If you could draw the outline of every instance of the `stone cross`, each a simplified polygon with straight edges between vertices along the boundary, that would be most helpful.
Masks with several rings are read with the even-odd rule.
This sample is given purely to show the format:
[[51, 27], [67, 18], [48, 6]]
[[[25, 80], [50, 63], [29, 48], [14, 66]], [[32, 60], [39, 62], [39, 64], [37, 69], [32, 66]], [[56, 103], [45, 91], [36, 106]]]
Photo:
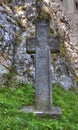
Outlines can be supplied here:
[[53, 106], [52, 103], [52, 84], [51, 80], [52, 82], [51, 71], [51, 59], [50, 52], [55, 53], [56, 53], [60, 51], [59, 38], [58, 36], [51, 38], [50, 35], [50, 25], [49, 20], [42, 20], [38, 19], [36, 22], [36, 38], [27, 38], [26, 43], [26, 47], [27, 53], [36, 53], [36, 58], [35, 69], [36, 85], [36, 95], [35, 102], [36, 100], [35, 106], [36, 110], [42, 111], [45, 112], [52, 111]]

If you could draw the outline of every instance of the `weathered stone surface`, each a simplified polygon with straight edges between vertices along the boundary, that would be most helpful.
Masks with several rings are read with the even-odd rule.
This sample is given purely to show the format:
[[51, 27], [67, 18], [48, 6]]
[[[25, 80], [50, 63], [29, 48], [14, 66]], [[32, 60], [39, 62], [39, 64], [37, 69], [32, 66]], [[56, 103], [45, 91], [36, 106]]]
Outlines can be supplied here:
[[[78, 37], [77, 35], [78, 29], [77, 30], [78, 26], [78, 17], [77, 13], [74, 12], [74, 13], [67, 11], [66, 8], [63, 7], [62, 4], [58, 4], [54, 3], [55, 4], [51, 4], [51, 6], [53, 13], [54, 18], [56, 22], [55, 24], [56, 28], [57, 31], [57, 27], [60, 32], [64, 37], [64, 42], [66, 53], [65, 55], [67, 55], [66, 58], [68, 55], [68, 58], [71, 64], [70, 67], [71, 65], [75, 73], [74, 77], [75, 76], [78, 77], [78, 71], [75, 67], [75, 59], [77, 59], [76, 57], [78, 57], [77, 54], [78, 56], [78, 41], [77, 43], [78, 39], [77, 41]], [[65, 1], [63, 2], [67, 2], [69, 1]], [[78, 61], [78, 60], [77, 60], [76, 64]], [[75, 51], [75, 56], [74, 54]], [[69, 8], [71, 8], [70, 6]], [[74, 60], [73, 58], [74, 56]]]
[[[0, 75], [0, 82], [1, 84], [3, 79], [2, 76], [5, 73], [9, 73], [9, 71], [12, 65], [12, 63], [15, 62], [15, 65], [17, 72], [16, 78], [22, 82], [28, 82], [28, 81], [32, 82], [31, 74], [32, 70], [30, 72], [29, 68], [32, 66], [33, 62], [32, 59], [30, 55], [26, 54], [26, 45], [25, 47], [26, 36], [30, 36], [31, 31], [35, 30], [34, 29], [34, 27], [31, 22], [29, 25], [27, 21], [28, 18], [24, 15], [25, 11], [28, 12], [26, 11], [30, 10], [30, 7], [32, 3], [30, 0], [30, 4], [27, 4], [25, 1], [24, 9], [27, 9], [25, 10], [23, 10], [23, 5], [22, 7], [23, 2], [20, 6], [18, 6], [21, 1], [18, 2], [18, 3], [15, 1], [13, 1], [12, 6], [13, 7], [11, 10], [6, 1], [6, 5], [4, 4], [1, 6], [0, 7], [0, 38], [0, 70], [1, 68]], [[13, 49], [15, 43], [16, 48], [15, 55], [13, 51]], [[21, 31], [21, 25], [23, 29], [23, 25], [25, 30]], [[15, 5], [16, 3], [17, 7], [15, 9]], [[14, 9], [14, 15], [12, 10], [12, 9]], [[14, 39], [15, 36], [17, 40]], [[19, 36], [19, 32], [21, 32], [20, 34]], [[22, 18], [22, 23], [21, 21]], [[26, 30], [27, 27], [27, 32]], [[14, 61], [12, 60], [14, 59]], [[14, 55], [14, 58], [13, 57]], [[2, 59], [4, 60], [1, 60]]]
[[72, 14], [73, 13], [78, 13], [78, 0], [57, 0], [64, 5], [64, 7], [68, 13]]
[[[52, 106], [52, 96], [51, 91], [52, 93], [51, 86], [52, 88], [51, 79], [50, 63], [51, 62], [50, 59], [51, 61], [50, 56], [50, 51], [48, 43], [49, 34], [50, 32], [49, 21], [45, 20], [38, 20], [36, 23], [36, 38], [35, 42], [37, 42], [33, 44], [35, 44], [36, 54], [36, 108], [37, 110], [41, 110], [45, 111], [47, 110], [51, 110]], [[32, 44], [32, 48], [33, 50], [33, 46]], [[30, 42], [33, 42], [33, 38], [32, 41]]]
[[[15, 65], [19, 73], [16, 76], [18, 80], [19, 78], [21, 82], [22, 81], [27, 82], [27, 81], [32, 83], [35, 79], [34, 65], [34, 57], [36, 56], [32, 56], [32, 54], [28, 56], [28, 53], [26, 56], [26, 52], [22, 50], [26, 50], [26, 44], [25, 46], [26, 41], [26, 37], [30, 37], [29, 36], [33, 37], [35, 33], [34, 32], [35, 28], [34, 26], [35, 10], [35, 0], [26, 1], [22, 2], [21, 0], [19, 1], [12, 0], [15, 1], [11, 3], [12, 7], [12, 10], [6, 0], [6, 4], [2, 4], [0, 7], [0, 65], [3, 70], [1, 68], [0, 75], [1, 75], [0, 80], [2, 79], [3, 72], [9, 72], [9, 70], [4, 66], [10, 67], [12, 64], [13, 53], [12, 48], [13, 50], [12, 41], [14, 38], [14, 34], [18, 35], [17, 36], [18, 45], [15, 56], [16, 63]], [[61, 77], [64, 73], [65, 75], [65, 80], [67, 76], [68, 77], [71, 79], [70, 84], [72, 84], [72, 86], [74, 86], [76, 85], [71, 83], [76, 82], [72, 79], [75, 78], [75, 75], [78, 77], [78, 41], [77, 43], [78, 39], [78, 15], [76, 14], [68, 14], [64, 7], [61, 4], [55, 3], [59, 0], [50, 0], [50, 1], [46, 0], [44, 5], [45, 5], [51, 8], [52, 14], [52, 21], [51, 25], [54, 31], [54, 35], [56, 35], [58, 30], [64, 39], [64, 43], [66, 52], [64, 56], [63, 54], [63, 57], [58, 55], [57, 56], [59, 60], [64, 58], [67, 60], [63, 62], [67, 68], [67, 61], [68, 63], [68, 70], [71, 72], [68, 74], [65, 74], [66, 69], [62, 69], [62, 72], [61, 70], [62, 66], [60, 62], [60, 68], [61, 74], [59, 77], [59, 82], [60, 84]], [[55, 69], [57, 65], [55, 63], [55, 67], [54, 64], [52, 67], [55, 75], [54, 82], [56, 83], [58, 78], [57, 73], [55, 70]], [[71, 68], [70, 70], [71, 66], [76, 74], [73, 73], [72, 72]], [[22, 59], [22, 63], [20, 63], [20, 60]], [[23, 53], [23, 57], [21, 54], [21, 53]], [[31, 67], [33, 67], [32, 71], [31, 68]], [[54, 2], [52, 4], [51, 1]], [[21, 29], [21, 25], [23, 26]], [[23, 28], [24, 26], [24, 30], [22, 30]], [[2, 58], [3, 56], [3, 60], [1, 60]], [[72, 77], [71, 75], [70, 73], [72, 73], [72, 74]], [[65, 87], [64, 83], [63, 86]], [[20, 48], [22, 49], [17, 49]], [[24, 60], [24, 65], [23, 63]], [[15, 31], [14, 29], [15, 27]], [[26, 59], [26, 63], [25, 61]]]
[[68, 90], [72, 87], [74, 86], [75, 82], [73, 78], [75, 78], [73, 76], [74, 70], [73, 72], [72, 68], [68, 62], [67, 62], [65, 57], [61, 57], [57, 55], [56, 56], [52, 57], [54, 56], [51, 56], [52, 60], [52, 64], [51, 68], [52, 74], [52, 83], [55, 84], [59, 84], [64, 87], [64, 88]]
[[44, 117], [56, 118], [61, 116], [62, 114], [62, 112], [60, 108], [58, 107], [53, 107], [52, 110], [48, 111], [40, 111], [36, 110], [34, 106], [26, 106], [19, 111], [22, 111], [28, 113], [34, 113], [34, 114], [39, 116]]
[[[49, 39], [49, 43], [48, 43], [51, 49], [52, 54], [53, 53], [56, 52], [54, 53], [60, 52], [60, 40], [58, 36], [53, 37], [52, 38], [50, 37]], [[27, 38], [26, 41], [26, 49], [27, 53], [32, 54], [30, 53], [35, 53], [36, 51], [36, 46], [37, 42], [36, 44], [37, 39], [33, 38]]]
[[[49, 24], [50, 26], [49, 20], [47, 20], [41, 19], [43, 20], [38, 19], [36, 23], [36, 38], [35, 42], [37, 43], [33, 43], [35, 46], [35, 51], [33, 52], [36, 52], [36, 60], [35, 67], [36, 65], [35, 71], [36, 77], [35, 75], [36, 81], [36, 90], [35, 94], [36, 92], [35, 99], [35, 109], [38, 111], [34, 112], [39, 115], [58, 115], [62, 114], [61, 110], [60, 108], [59, 112], [57, 108], [53, 108], [52, 103], [52, 82], [51, 77], [52, 79], [51, 74], [51, 60], [50, 49], [52, 48], [56, 46], [51, 46], [51, 48], [50, 48], [49, 43], [50, 28]], [[32, 38], [30, 45], [33, 41], [33, 40]], [[33, 45], [31, 49], [30, 47], [31, 51], [33, 49]], [[59, 46], [57, 49], [59, 50]], [[54, 50], [55, 52], [55, 47]]]
[[42, 50], [38, 49], [36, 51], [36, 106], [37, 110], [45, 110], [43, 111], [47, 110], [51, 110], [52, 106], [52, 93], [51, 86], [52, 88], [51, 77], [50, 60], [50, 54], [49, 49]]

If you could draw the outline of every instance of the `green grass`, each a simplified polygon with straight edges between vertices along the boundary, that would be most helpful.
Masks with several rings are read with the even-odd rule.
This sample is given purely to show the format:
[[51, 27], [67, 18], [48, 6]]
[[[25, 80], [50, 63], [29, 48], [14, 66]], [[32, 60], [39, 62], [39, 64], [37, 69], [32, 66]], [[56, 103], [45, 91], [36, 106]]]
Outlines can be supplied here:
[[71, 91], [69, 92], [58, 86], [53, 86], [53, 102], [55, 106], [60, 106], [62, 109], [63, 113], [61, 118], [56, 119], [42, 118], [37, 116], [33, 114], [28, 114], [21, 112], [19, 112], [20, 108], [26, 105], [30, 105], [34, 104], [35, 95], [35, 91], [33, 87], [31, 85], [27, 84], [22, 84], [24, 85], [19, 85], [19, 86], [15, 88], [7, 87], [4, 88], [0, 87], [0, 130], [78, 130], [78, 95], [73, 91]]

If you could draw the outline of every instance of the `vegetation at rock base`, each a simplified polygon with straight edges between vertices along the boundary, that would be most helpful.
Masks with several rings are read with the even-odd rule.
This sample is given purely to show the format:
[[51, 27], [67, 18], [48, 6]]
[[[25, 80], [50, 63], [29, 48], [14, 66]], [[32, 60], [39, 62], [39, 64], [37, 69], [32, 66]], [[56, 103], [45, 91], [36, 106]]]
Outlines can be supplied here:
[[47, 6], [46, 5], [44, 1], [45, 0], [40, 1], [42, 0], [39, 0], [37, 3], [37, 14], [39, 19], [50, 19], [51, 17], [51, 11], [49, 7]]
[[67, 91], [60, 87], [55, 85], [53, 87], [53, 104], [56, 106], [60, 106], [62, 109], [62, 113], [63, 111], [62, 117], [56, 119], [42, 118], [37, 116], [33, 114], [29, 114], [18, 111], [24, 106], [27, 105], [31, 105], [35, 103], [35, 90], [33, 86], [29, 84], [20, 84], [16, 87], [11, 87], [10, 85], [9, 89], [7, 85], [7, 87], [1, 87], [0, 85], [0, 130], [78, 130], [78, 97], [77, 93], [74, 92], [76, 91]]

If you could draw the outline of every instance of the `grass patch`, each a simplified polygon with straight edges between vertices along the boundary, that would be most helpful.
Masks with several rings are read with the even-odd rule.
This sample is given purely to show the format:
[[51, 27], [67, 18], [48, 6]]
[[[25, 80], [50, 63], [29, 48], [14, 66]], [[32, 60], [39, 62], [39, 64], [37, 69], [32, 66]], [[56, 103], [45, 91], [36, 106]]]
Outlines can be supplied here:
[[78, 130], [78, 95], [73, 91], [71, 91], [69, 92], [58, 86], [53, 85], [53, 102], [55, 106], [59, 106], [62, 108], [63, 114], [61, 118], [57, 119], [53, 119], [37, 117], [36, 115], [23, 113], [24, 112], [19, 112], [19, 109], [24, 106], [27, 105], [31, 105], [35, 103], [34, 98], [35, 100], [35, 91], [33, 87], [29, 84], [22, 84], [15, 88], [7, 87], [4, 88], [0, 87], [0, 130]]

